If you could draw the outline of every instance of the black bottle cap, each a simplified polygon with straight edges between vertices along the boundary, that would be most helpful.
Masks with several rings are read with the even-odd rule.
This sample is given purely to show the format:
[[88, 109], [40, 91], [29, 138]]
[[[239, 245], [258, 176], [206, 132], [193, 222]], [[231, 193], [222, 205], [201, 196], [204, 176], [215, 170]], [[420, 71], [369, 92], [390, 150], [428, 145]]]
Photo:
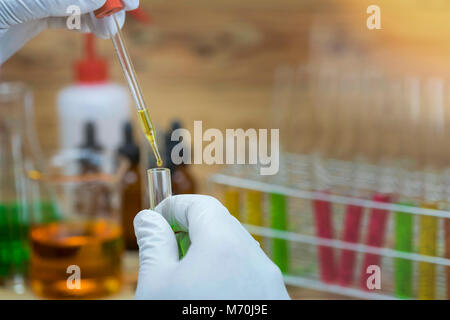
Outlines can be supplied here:
[[133, 165], [138, 164], [140, 160], [140, 151], [138, 146], [135, 142], [133, 138], [133, 132], [132, 125], [129, 121], [124, 125], [123, 132], [123, 138], [124, 138], [122, 146], [118, 149], [118, 153], [123, 156], [127, 158]]
[[92, 122], [87, 122], [84, 127], [84, 141], [80, 146], [81, 149], [86, 149], [94, 151], [99, 151], [103, 150], [102, 146], [97, 142], [96, 137], [96, 128], [94, 123]]
[[178, 120], [174, 120], [171, 125], [171, 130], [172, 132], [178, 129], [181, 129], [182, 127], [182, 123]]
[[[176, 145], [180, 143], [179, 141], [173, 141], [171, 140], [172, 134], [175, 130], [182, 128], [182, 125], [180, 121], [176, 120], [174, 120], [171, 125], [169, 130], [166, 132], [165, 137], [165, 161], [166, 165], [172, 172], [176, 169], [178, 165], [175, 165], [172, 160], [171, 155], [173, 149]], [[183, 156], [182, 151], [181, 151], [179, 156]]]
[[164, 160], [165, 166], [173, 172], [176, 166], [175, 165], [172, 161], [171, 156], [171, 152], [173, 147], [173, 143], [170, 139], [171, 136], [169, 131], [165, 135], [165, 139]]

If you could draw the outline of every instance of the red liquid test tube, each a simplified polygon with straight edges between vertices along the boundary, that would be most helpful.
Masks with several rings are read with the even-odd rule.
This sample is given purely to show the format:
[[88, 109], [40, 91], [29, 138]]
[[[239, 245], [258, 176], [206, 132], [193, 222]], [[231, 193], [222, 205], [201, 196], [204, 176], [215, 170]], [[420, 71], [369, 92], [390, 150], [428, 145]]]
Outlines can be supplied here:
[[[387, 221], [389, 211], [382, 209], [372, 208], [370, 214], [368, 228], [368, 232], [366, 240], [366, 244], [369, 246], [378, 247], [382, 247], [384, 240], [386, 231]], [[381, 255], [366, 253], [362, 264], [361, 277], [361, 288], [365, 290], [369, 290], [367, 283], [367, 279], [371, 274], [367, 272], [367, 268], [372, 265], [378, 266], [381, 268], [380, 264], [381, 260]], [[377, 193], [373, 195], [372, 200], [376, 202], [389, 203], [390, 201], [390, 196], [386, 194], [381, 194]]]
[[[324, 239], [333, 239], [333, 233], [331, 211], [331, 206], [328, 201], [320, 200], [314, 200], [314, 206], [316, 225], [316, 231], [317, 237]], [[332, 247], [322, 245], [318, 247], [319, 262], [320, 274], [321, 280], [326, 283], [330, 283], [335, 281], [336, 275], [334, 261], [334, 252]]]
[[[359, 206], [352, 205], [348, 205], [346, 209], [345, 223], [344, 227], [342, 240], [346, 242], [353, 243], [357, 243], [359, 238], [360, 229], [362, 218], [363, 212], [363, 208]], [[338, 274], [338, 283], [343, 286], [348, 286], [352, 284], [354, 277], [355, 262], [356, 256], [356, 251], [343, 249], [341, 253]]]

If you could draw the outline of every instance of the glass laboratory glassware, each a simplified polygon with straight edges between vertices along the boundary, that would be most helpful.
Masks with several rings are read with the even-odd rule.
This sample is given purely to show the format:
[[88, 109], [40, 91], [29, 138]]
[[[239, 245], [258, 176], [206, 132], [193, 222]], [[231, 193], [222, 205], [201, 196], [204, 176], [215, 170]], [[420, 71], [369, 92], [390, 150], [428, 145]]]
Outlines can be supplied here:
[[[154, 168], [147, 171], [149, 193], [150, 209], [153, 210], [162, 202], [166, 199], [172, 196], [172, 192], [171, 177], [170, 169], [166, 168]], [[179, 254], [180, 258], [184, 257], [190, 245], [190, 240], [187, 232], [182, 231], [175, 221], [168, 221], [174, 231], [177, 241], [179, 250]], [[168, 209], [170, 212], [171, 208]]]
[[135, 142], [133, 135], [133, 128], [131, 122], [127, 122], [123, 129], [123, 143], [117, 151], [118, 159], [118, 167], [126, 171], [121, 189], [122, 207], [122, 217], [123, 238], [126, 250], [137, 250], [138, 248], [137, 241], [134, 230], [133, 222], [135, 215], [143, 209], [142, 198], [142, 190], [143, 182], [141, 178], [141, 169], [140, 165], [141, 153], [139, 147]]
[[24, 84], [3, 82], [0, 86], [0, 284], [12, 289], [17, 293], [23, 293], [25, 289], [25, 277], [27, 273], [30, 253], [29, 252], [28, 232], [29, 224], [29, 207], [27, 201], [27, 180], [23, 169], [27, 156], [26, 132], [28, 128], [27, 119], [32, 107], [32, 94]]
[[[424, 151], [423, 174], [423, 200], [421, 208], [438, 210], [442, 208], [444, 197], [441, 171], [447, 162], [441, 160], [446, 159], [443, 153], [446, 149], [442, 147], [446, 144], [444, 137], [445, 122], [444, 121], [444, 83], [442, 79], [430, 78], [423, 84], [424, 90], [422, 103], [428, 107], [423, 112], [423, 120], [425, 120], [423, 146]], [[438, 255], [439, 218], [433, 216], [422, 214], [419, 220], [419, 253], [423, 255], [434, 256]], [[420, 262], [418, 268], [418, 282], [417, 295], [419, 300], [435, 300], [438, 293], [437, 288], [438, 270], [436, 265], [432, 263]]]
[[172, 196], [171, 176], [170, 169], [164, 168], [155, 168], [147, 170], [148, 179], [149, 193], [150, 209], [153, 210], [164, 200]]
[[28, 172], [35, 190], [50, 189], [56, 206], [54, 218], [45, 220], [34, 212], [30, 236], [32, 247], [30, 273], [31, 287], [36, 295], [48, 298], [79, 299], [84, 298], [96, 298], [116, 293], [120, 290], [122, 282], [122, 273], [121, 264], [123, 249], [120, 209], [121, 203], [119, 186], [123, 175], [115, 169], [115, 157], [96, 148], [87, 148], [84, 144], [84, 148], [60, 150], [49, 155], [45, 167], [41, 172]]
[[[421, 85], [420, 78], [409, 77], [404, 80], [403, 89], [403, 108], [402, 112], [404, 117], [400, 132], [401, 145], [400, 148], [400, 160], [403, 165], [399, 169], [397, 204], [407, 207], [416, 207], [420, 206], [420, 198], [423, 186], [422, 175], [417, 165], [420, 146], [415, 142], [420, 134], [411, 136], [411, 132], [417, 132], [419, 127], [421, 103], [420, 105]], [[414, 252], [414, 241], [415, 215], [399, 210], [394, 213], [394, 246], [395, 250], [403, 252]], [[399, 258], [394, 258], [394, 292], [396, 296], [401, 299], [410, 299], [414, 297], [414, 265], [412, 260]]]
[[118, 58], [120, 63], [126, 80], [129, 86], [130, 91], [135, 102], [139, 120], [143, 131], [154, 153], [159, 168], [163, 165], [162, 159], [159, 150], [156, 139], [156, 132], [151, 120], [135, 70], [134, 66], [131, 60], [116, 16], [115, 13], [124, 10], [125, 6], [121, 0], [106, 0], [105, 4], [94, 12], [96, 18], [101, 19], [108, 17], [112, 17], [113, 26], [108, 30], [114, 46]]

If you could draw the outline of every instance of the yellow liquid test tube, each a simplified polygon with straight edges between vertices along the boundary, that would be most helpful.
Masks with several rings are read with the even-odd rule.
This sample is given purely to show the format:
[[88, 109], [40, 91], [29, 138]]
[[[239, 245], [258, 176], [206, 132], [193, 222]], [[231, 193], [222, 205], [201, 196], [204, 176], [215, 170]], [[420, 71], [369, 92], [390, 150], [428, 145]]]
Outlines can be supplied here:
[[[446, 258], [450, 260], [450, 218], [446, 218], [444, 223], [445, 233], [445, 248]], [[450, 300], [450, 267], [449, 265], [446, 269], [447, 277], [447, 300]]]
[[[438, 219], [432, 216], [422, 215], [420, 218], [419, 254], [430, 256], [436, 256], [437, 246]], [[431, 300], [435, 299], [436, 287], [436, 267], [434, 264], [425, 262], [419, 262], [418, 298], [421, 300]], [[437, 204], [429, 203], [424, 203], [421, 208], [430, 209], [438, 209]]]
[[233, 188], [227, 188], [224, 193], [224, 204], [232, 216], [233, 215], [236, 219], [240, 220], [239, 203], [239, 192], [237, 189]]
[[[247, 220], [248, 224], [256, 226], [262, 226], [262, 195], [260, 191], [248, 190], [247, 193], [246, 205], [247, 213]], [[251, 234], [255, 240], [259, 242], [262, 246], [262, 240], [261, 236]]]

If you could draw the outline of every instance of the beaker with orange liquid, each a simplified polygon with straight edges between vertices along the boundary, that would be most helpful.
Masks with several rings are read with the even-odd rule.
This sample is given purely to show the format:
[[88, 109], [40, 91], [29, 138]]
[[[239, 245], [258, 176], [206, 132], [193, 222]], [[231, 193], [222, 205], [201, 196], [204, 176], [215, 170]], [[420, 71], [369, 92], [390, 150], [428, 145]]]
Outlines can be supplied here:
[[[121, 261], [123, 252], [122, 231], [120, 220], [120, 200], [119, 183], [121, 179], [121, 172], [115, 172], [114, 158], [97, 148], [91, 146], [73, 150], [62, 150], [48, 159], [45, 170], [28, 172], [38, 191], [44, 187], [56, 206], [57, 215], [52, 221], [33, 223], [30, 233], [32, 251], [31, 255], [30, 280], [33, 292], [40, 297], [69, 299], [98, 298], [116, 293], [121, 289], [122, 279]], [[43, 221], [38, 218], [32, 222]]]

